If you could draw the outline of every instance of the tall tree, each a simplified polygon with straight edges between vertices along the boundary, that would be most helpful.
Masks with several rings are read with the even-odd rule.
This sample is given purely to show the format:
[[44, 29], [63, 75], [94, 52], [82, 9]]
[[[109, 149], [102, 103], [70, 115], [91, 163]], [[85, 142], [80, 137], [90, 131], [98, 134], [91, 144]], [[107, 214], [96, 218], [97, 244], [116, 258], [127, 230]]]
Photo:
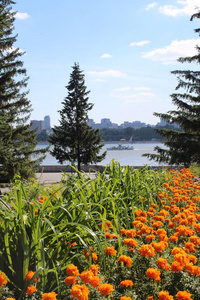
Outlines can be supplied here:
[[[11, 35], [14, 29], [15, 14], [10, 6], [16, 2], [9, 0], [1, 0], [0, 3], [0, 182], [11, 180], [17, 174], [26, 179], [32, 176], [37, 169], [38, 162], [39, 162], [43, 159], [46, 149], [41, 151], [35, 149], [37, 135], [35, 131], [30, 130], [30, 125], [27, 125], [27, 122], [30, 117], [31, 109], [32, 111], [30, 102], [27, 98], [28, 91], [24, 91], [27, 86], [28, 78], [26, 74], [26, 70], [23, 66], [23, 62], [19, 59], [24, 53], [21, 52], [19, 48], [13, 48], [18, 36]], [[38, 155], [43, 155], [39, 157]]]
[[88, 113], [92, 108], [94, 104], [88, 103], [89, 98], [88, 95], [91, 92], [86, 90], [85, 81], [83, 71], [80, 70], [79, 64], [75, 63], [72, 68], [73, 70], [70, 76], [69, 82], [67, 86], [68, 94], [62, 103], [64, 107], [59, 112], [61, 117], [60, 121], [60, 125], [53, 128], [53, 133], [49, 139], [50, 143], [54, 145], [54, 149], [50, 153], [61, 163], [67, 160], [74, 163], [77, 162], [79, 172], [81, 168], [81, 164], [96, 163], [101, 161], [105, 157], [106, 153], [105, 151], [102, 155], [98, 155], [98, 154], [103, 145], [100, 144], [101, 139], [101, 135], [99, 134], [99, 130], [95, 130], [87, 124], [88, 118]]
[[[171, 164], [183, 165], [187, 168], [192, 162], [200, 163], [200, 72], [197, 67], [196, 70], [176, 70], [171, 73], [177, 75], [178, 83], [176, 90], [185, 89], [185, 92], [175, 93], [171, 94], [172, 101], [178, 109], [171, 111], [165, 114], [159, 113], [155, 113], [153, 114], [172, 124], [179, 124], [181, 131], [169, 129], [155, 129], [164, 138], [163, 143], [167, 146], [167, 150], [160, 147], [154, 147], [158, 154], [144, 154], [148, 157], [159, 162], [165, 162]], [[197, 54], [191, 57], [179, 58], [178, 61], [182, 63], [194, 63], [199, 66], [200, 62], [200, 46], [196, 46]], [[195, 18], [200, 18], [200, 11], [192, 16], [191, 21]], [[200, 34], [200, 27], [194, 31]]]

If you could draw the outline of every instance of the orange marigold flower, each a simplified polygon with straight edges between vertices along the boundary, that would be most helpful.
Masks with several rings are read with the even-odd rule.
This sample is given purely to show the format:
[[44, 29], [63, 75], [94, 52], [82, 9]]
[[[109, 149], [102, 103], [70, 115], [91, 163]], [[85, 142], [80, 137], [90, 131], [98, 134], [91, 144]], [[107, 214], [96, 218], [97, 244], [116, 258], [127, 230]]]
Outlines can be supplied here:
[[129, 238], [131, 238], [135, 237], [136, 233], [137, 232], [133, 229], [129, 229], [131, 230], [127, 230], [127, 237]]
[[94, 276], [92, 271], [88, 270], [90, 271], [87, 270], [85, 271], [83, 271], [80, 275], [81, 280], [85, 283], [89, 283], [91, 278]]
[[6, 276], [5, 273], [1, 272], [3, 273], [0, 273], [0, 286], [2, 286], [6, 284], [7, 284], [7, 279], [3, 276]]
[[66, 274], [73, 276], [78, 276], [79, 275], [79, 271], [77, 267], [74, 265], [72, 264], [68, 266], [66, 270]]
[[150, 296], [146, 299], [149, 300], [153, 300], [153, 296]]
[[65, 278], [65, 284], [68, 285], [75, 284], [78, 280], [78, 278], [77, 280], [75, 276], [69, 276]]
[[42, 300], [59, 300], [55, 297], [58, 295], [54, 292], [49, 292], [51, 293], [46, 293], [42, 295]]
[[81, 287], [81, 285], [73, 285], [70, 291], [70, 292], [73, 297], [73, 299], [76, 298], [79, 300], [86, 300], [88, 299], [88, 295], [90, 291], [85, 285], [84, 283]]
[[122, 300], [132, 300], [132, 298], [131, 297], [123, 296], [119, 299]]
[[93, 276], [90, 280], [90, 285], [91, 285], [95, 288], [99, 285], [101, 280], [103, 279], [99, 278], [99, 276]]
[[159, 299], [160, 300], [174, 300], [173, 296], [170, 296], [168, 292], [166, 291], [161, 291], [161, 293], [160, 291], [158, 295]]
[[156, 252], [161, 252], [165, 249], [167, 245], [166, 246], [166, 242], [160, 241], [162, 242], [154, 243], [156, 242], [151, 243], [151, 244]]
[[37, 289], [35, 286], [29, 286], [28, 288], [27, 286], [26, 294], [31, 295], [38, 290]]
[[[28, 271], [28, 272], [25, 277], [26, 281], [30, 281], [34, 275], [36, 273], [32, 271]], [[38, 278], [39, 277], [35, 278], [34, 282], [38, 282]]]
[[155, 256], [155, 252], [154, 248], [150, 245], [147, 244], [146, 246], [144, 243], [144, 246], [143, 244], [139, 250], [140, 255], [147, 257], [147, 256], [149, 257], [153, 257]]
[[185, 291], [180, 291], [176, 294], [177, 300], [194, 300], [191, 298], [191, 294]]
[[127, 230], [125, 229], [121, 229], [120, 232], [122, 235], [126, 235]]
[[112, 285], [110, 284], [106, 284], [107, 283], [103, 284], [100, 284], [98, 288], [98, 291], [102, 294], [100, 295], [106, 296], [110, 294], [114, 289]]
[[108, 248], [104, 249], [104, 254], [105, 252], [107, 256], [113, 255], [111, 256], [116, 256], [116, 251], [114, 247], [106, 247]]
[[156, 281], [160, 281], [160, 274], [161, 274], [159, 270], [155, 268], [149, 268], [148, 270], [147, 268], [146, 274], [148, 278], [153, 279]]
[[129, 256], [121, 255], [118, 260], [119, 262], [123, 262], [127, 264], [126, 265], [127, 267], [131, 267], [132, 264], [132, 260]]
[[182, 271], [183, 267], [184, 266], [180, 266], [182, 265], [177, 261], [174, 261], [171, 265], [171, 267], [170, 267], [172, 271], [176, 272], [181, 271]]
[[170, 265], [168, 264], [168, 260], [160, 257], [160, 259], [159, 257], [156, 263], [158, 267], [162, 270], [167, 270], [165, 271], [169, 270]]
[[91, 271], [92, 271], [94, 275], [97, 275], [99, 267], [100, 266], [96, 265], [92, 264], [91, 267]]
[[122, 282], [118, 285], [125, 287], [123, 286], [129, 287], [133, 286], [133, 284], [132, 280], [123, 280], [125, 281], [120, 281]]
[[152, 235], [147, 235], [146, 237], [146, 241], [149, 242], [150, 242], [155, 239], [155, 235], [151, 234]]
[[128, 239], [124, 239], [124, 244], [128, 246], [129, 247], [136, 247], [138, 243], [135, 239], [130, 238]]
[[6, 300], [17, 300], [14, 298], [6, 298]]
[[174, 242], [178, 241], [178, 236], [172, 235], [171, 237], [170, 235], [170, 239], [173, 243]]

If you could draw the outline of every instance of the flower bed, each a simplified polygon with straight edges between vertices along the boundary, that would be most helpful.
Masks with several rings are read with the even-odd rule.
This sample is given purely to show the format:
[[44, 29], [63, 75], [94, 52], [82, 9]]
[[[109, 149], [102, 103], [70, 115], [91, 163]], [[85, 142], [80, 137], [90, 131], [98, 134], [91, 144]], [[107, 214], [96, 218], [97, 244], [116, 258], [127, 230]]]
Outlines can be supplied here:
[[[85, 300], [90, 299], [153, 300], [196, 300], [200, 299], [199, 282], [200, 275], [199, 258], [200, 236], [199, 211], [200, 187], [189, 169], [174, 170], [157, 173], [145, 170], [148, 179], [142, 181], [137, 172], [138, 181], [140, 178], [140, 190], [136, 189], [133, 178], [136, 173], [120, 172], [115, 172], [115, 183], [112, 170], [110, 176], [110, 185], [108, 193], [108, 182], [102, 185], [103, 175], [94, 180], [83, 181], [81, 186], [75, 191], [75, 186], [70, 183], [65, 191], [55, 195], [55, 191], [45, 197], [35, 199], [32, 204], [22, 200], [21, 205], [26, 212], [26, 219], [23, 214], [24, 225], [31, 213], [33, 223], [37, 228], [37, 235], [41, 231], [39, 247], [37, 243], [32, 243], [32, 248], [35, 252], [29, 259], [23, 281], [20, 287], [21, 291], [12, 284], [16, 277], [8, 275], [6, 268], [2, 268], [0, 283], [3, 299], [11, 299], [17, 295], [18, 299], [70, 299]], [[29, 238], [30, 245], [30, 230], [33, 237], [36, 235], [33, 227], [26, 228], [26, 232]], [[152, 184], [152, 175], [156, 184], [151, 186], [151, 191], [144, 188], [147, 182]], [[132, 182], [132, 190], [126, 191], [125, 177], [128, 183]], [[41, 255], [45, 256], [43, 260], [38, 259]], [[48, 220], [44, 227], [44, 221], [48, 216]], [[103, 202], [107, 196], [107, 201]]]

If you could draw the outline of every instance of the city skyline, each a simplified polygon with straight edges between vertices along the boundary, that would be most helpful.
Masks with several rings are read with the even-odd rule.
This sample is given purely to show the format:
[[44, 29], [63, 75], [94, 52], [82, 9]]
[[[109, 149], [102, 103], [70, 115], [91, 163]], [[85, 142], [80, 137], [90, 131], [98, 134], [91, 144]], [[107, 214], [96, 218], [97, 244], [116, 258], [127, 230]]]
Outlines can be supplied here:
[[42, 115], [51, 115], [52, 126], [59, 124], [59, 111], [62, 107], [62, 101], [68, 95], [65, 87], [68, 83], [74, 62], [78, 62], [85, 75], [85, 84], [90, 92], [88, 101], [95, 104], [88, 117], [100, 122], [101, 115], [112, 119], [114, 123], [120, 124], [125, 120], [140, 120], [149, 124], [156, 124], [159, 119], [152, 114], [157, 111], [163, 113], [174, 109], [170, 96], [174, 91], [177, 85], [177, 78], [169, 72], [179, 69], [193, 68], [193, 66], [183, 65], [176, 61], [180, 56], [190, 56], [195, 54], [195, 46], [200, 43], [199, 37], [193, 30], [198, 27], [197, 20], [190, 22], [191, 15], [196, 12], [195, 8], [199, 6], [199, 0], [173, 0], [151, 1], [145, 0], [137, 1], [127, 0], [125, 4], [124, 0], [103, 0], [99, 2], [88, 0], [83, 1], [77, 0], [71, 1], [67, 0], [51, 1], [34, 1], [20, 0], [13, 7], [13, 11], [18, 11], [16, 15], [15, 32], [19, 36], [16, 46], [27, 53], [22, 57], [27, 73], [30, 77], [28, 85], [30, 92], [28, 96], [31, 101], [33, 109], [31, 119], [42, 119]]

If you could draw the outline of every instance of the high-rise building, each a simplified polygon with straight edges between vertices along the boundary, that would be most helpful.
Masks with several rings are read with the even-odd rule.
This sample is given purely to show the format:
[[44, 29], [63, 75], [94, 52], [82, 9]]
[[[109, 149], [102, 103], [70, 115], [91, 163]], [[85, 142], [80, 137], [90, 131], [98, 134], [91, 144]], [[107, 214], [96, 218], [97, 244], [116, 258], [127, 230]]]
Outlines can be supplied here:
[[40, 120], [31, 120], [30, 123], [32, 123], [31, 128], [31, 130], [33, 130], [37, 128], [37, 133], [39, 133], [43, 130], [45, 129], [45, 125], [44, 121]]
[[50, 130], [51, 126], [50, 125], [50, 116], [48, 115], [44, 117], [45, 128], [47, 131]]

